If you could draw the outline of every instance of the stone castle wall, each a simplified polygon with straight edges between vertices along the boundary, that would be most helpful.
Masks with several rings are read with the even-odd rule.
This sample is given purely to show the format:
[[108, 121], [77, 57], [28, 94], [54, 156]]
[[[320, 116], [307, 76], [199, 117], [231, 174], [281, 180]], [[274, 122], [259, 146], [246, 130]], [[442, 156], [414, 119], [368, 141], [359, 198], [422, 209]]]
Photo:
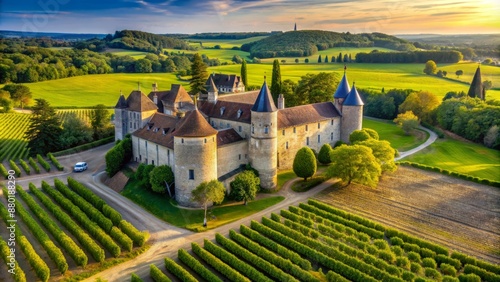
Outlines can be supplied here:
[[277, 183], [277, 111], [273, 112], [267, 112], [261, 113], [252, 111], [252, 120], [253, 132], [251, 132], [251, 137], [249, 141], [249, 150], [250, 162], [253, 167], [259, 171], [259, 177], [261, 182], [261, 186], [266, 189], [272, 189], [276, 187]]
[[349, 143], [349, 136], [354, 130], [358, 130], [362, 129], [363, 111], [363, 106], [343, 106], [342, 118], [341, 127], [341, 140], [344, 142]]
[[209, 120], [210, 125], [216, 129], [221, 130], [221, 129], [232, 128], [243, 138], [248, 138], [250, 135], [250, 124], [246, 123], [228, 120], [215, 118], [211, 117]]
[[226, 174], [240, 167], [240, 165], [244, 165], [249, 163], [248, 150], [248, 140], [243, 140], [238, 142], [237, 142], [218, 147], [217, 150], [217, 173], [218, 177]]
[[139, 138], [135, 136], [132, 136], [133, 159], [134, 161], [148, 164], [161, 165], [168, 165], [174, 170], [175, 166], [175, 162], [174, 151], [168, 148], [146, 140]]

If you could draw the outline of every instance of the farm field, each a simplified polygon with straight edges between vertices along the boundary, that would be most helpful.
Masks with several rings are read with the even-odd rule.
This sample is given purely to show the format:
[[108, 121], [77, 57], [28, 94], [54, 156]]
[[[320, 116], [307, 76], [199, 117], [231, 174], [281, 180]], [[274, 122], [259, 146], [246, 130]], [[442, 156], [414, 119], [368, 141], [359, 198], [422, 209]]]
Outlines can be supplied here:
[[[148, 239], [148, 234], [139, 231], [129, 223], [121, 218], [121, 214], [109, 207], [106, 203], [77, 181], [69, 178], [67, 184], [55, 179], [55, 188], [44, 182], [41, 189], [30, 184], [28, 191], [19, 186], [16, 187], [16, 235], [17, 248], [16, 259], [20, 268], [15, 272], [24, 272], [28, 281], [56, 281], [76, 275], [117, 264], [127, 257], [131, 258], [139, 254]], [[10, 217], [6, 208], [7, 198], [7, 188], [0, 192], [0, 215], [2, 228], [0, 232], [0, 243], [7, 240], [9, 236], [8, 231], [5, 225]], [[0, 280], [7, 279], [6, 265], [2, 263], [0, 267]]]
[[416, 147], [423, 143], [427, 139], [428, 135], [422, 131], [418, 131], [423, 134], [417, 136], [413, 135], [406, 135], [403, 130], [391, 121], [386, 121], [371, 119], [365, 116], [363, 119], [363, 128], [369, 128], [373, 129], [379, 133], [380, 140], [386, 140], [390, 142], [392, 147], [400, 151], [406, 151]]
[[102, 53], [111, 53], [115, 55], [121, 56], [125, 56], [127, 55], [132, 57], [135, 59], [140, 59], [145, 57], [148, 53], [149, 52], [139, 51], [129, 50], [125, 49], [113, 48], [108, 48]]
[[450, 248], [481, 257], [500, 264], [500, 253], [498, 247], [500, 236], [498, 232], [498, 204], [500, 200], [500, 190], [494, 187], [482, 185], [432, 172], [417, 169], [409, 167], [400, 166], [395, 173], [382, 176], [377, 189], [372, 189], [359, 185], [351, 185], [347, 187], [325, 190], [314, 198], [328, 203], [340, 209], [346, 210], [418, 236], [440, 243]]
[[403, 161], [408, 161], [441, 168], [467, 175], [471, 175], [475, 177], [484, 178], [496, 181], [500, 181], [500, 155], [498, 151], [474, 143], [458, 141], [452, 139], [447, 138], [443, 139], [439, 139], [428, 147], [421, 151], [413, 155], [404, 158]]

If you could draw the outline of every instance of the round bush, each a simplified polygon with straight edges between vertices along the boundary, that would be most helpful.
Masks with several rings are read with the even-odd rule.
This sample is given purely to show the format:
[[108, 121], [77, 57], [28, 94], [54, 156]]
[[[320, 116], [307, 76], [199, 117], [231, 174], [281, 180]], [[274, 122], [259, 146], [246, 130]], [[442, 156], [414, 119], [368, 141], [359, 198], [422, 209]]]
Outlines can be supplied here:
[[413, 273], [418, 274], [420, 273], [422, 268], [420, 264], [415, 262], [411, 262], [410, 265], [410, 269]]
[[422, 261], [422, 265], [427, 268], [429, 268], [436, 269], [437, 265], [434, 259], [430, 258], [424, 258]]
[[407, 256], [410, 261], [415, 262], [420, 262], [421, 260], [420, 254], [412, 251], [411, 251], [409, 252], [408, 252]]
[[404, 241], [400, 238], [396, 236], [397, 237], [394, 237], [390, 238], [390, 241], [391, 245], [396, 246], [402, 246], [404, 243]]
[[404, 253], [403, 249], [399, 246], [393, 246], [392, 245], [391, 250], [396, 256], [402, 256]]
[[410, 270], [410, 262], [408, 258], [406, 257], [400, 256], [396, 258], [396, 264], [397, 266], [406, 270]]

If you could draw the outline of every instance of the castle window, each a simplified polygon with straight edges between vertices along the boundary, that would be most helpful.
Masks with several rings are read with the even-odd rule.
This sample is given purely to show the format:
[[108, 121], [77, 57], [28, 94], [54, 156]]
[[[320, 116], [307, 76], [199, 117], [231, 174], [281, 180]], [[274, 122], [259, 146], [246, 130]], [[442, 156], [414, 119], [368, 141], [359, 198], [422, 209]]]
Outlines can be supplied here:
[[288, 149], [289, 147], [288, 143], [289, 145], [288, 140], [285, 145], [285, 149]]
[[306, 145], [309, 146], [309, 137], [306, 137]]
[[282, 130], [282, 135], [285, 136], [285, 130]]
[[267, 134], [269, 133], [269, 126], [266, 125], [264, 129], [264, 133]]
[[227, 128], [231, 128], [230, 124], [228, 122], [226, 125]]
[[319, 134], [317, 137], [318, 141], [319, 144], [321, 141], [321, 137]]
[[305, 125], [305, 131], [308, 131], [308, 125]]
[[241, 154], [239, 154], [239, 160], [241, 160]]
[[145, 164], [148, 164], [148, 159], [146, 157], [145, 162]]
[[222, 116], [224, 114], [225, 108], [226, 107], [221, 107], [220, 110], [220, 116]]
[[320, 123], [318, 123], [318, 129], [320, 129]]
[[182, 143], [184, 143], [184, 139], [182, 137], [181, 142]]
[[255, 130], [254, 125], [252, 122], [251, 131], [252, 135], [254, 132], [254, 128]]
[[205, 143], [207, 143], [207, 139], [205, 137], [204, 142]]
[[296, 128], [294, 126], [293, 131], [293, 133], [296, 133]]
[[333, 141], [334, 136], [333, 131], [330, 136], [331, 141]]
[[223, 127], [223, 122], [221, 120], [220, 125], [221, 130]]
[[240, 118], [242, 113], [242, 111], [240, 108], [237, 112], [237, 118]]
[[334, 125], [334, 120], [332, 118], [331, 123], [331, 125]]
[[152, 165], [155, 165], [154, 160], [152, 160]]
[[191, 180], [194, 180], [194, 170], [190, 169], [189, 172], [189, 178], [187, 179]]
[[242, 126], [238, 126], [238, 132], [242, 132]]
[[130, 128], [132, 128], [132, 122], [130, 122]]

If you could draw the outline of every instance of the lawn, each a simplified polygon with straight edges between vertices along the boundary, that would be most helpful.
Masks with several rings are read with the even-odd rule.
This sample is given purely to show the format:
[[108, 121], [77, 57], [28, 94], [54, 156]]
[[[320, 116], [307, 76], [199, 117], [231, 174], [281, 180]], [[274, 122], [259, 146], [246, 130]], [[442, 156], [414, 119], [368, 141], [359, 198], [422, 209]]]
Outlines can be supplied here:
[[413, 155], [407, 157], [402, 160], [409, 161], [452, 171], [477, 177], [496, 181], [500, 181], [500, 155], [499, 151], [490, 149], [478, 144], [458, 141], [447, 138], [443, 139], [439, 139], [429, 147]]
[[288, 170], [286, 171], [280, 171], [277, 176], [277, 190], [280, 190], [285, 183], [297, 177], [293, 171], [294, 170]]
[[428, 138], [428, 134], [422, 134], [421, 136], [426, 138], [418, 138], [414, 135], [406, 135], [403, 130], [391, 121], [386, 121], [370, 119], [365, 117], [363, 119], [363, 128], [369, 128], [373, 129], [379, 133], [380, 140], [386, 140], [390, 142], [392, 147], [400, 151], [406, 151], [416, 147], [423, 143]]
[[202, 227], [204, 212], [202, 209], [184, 209], [177, 206], [172, 199], [143, 189], [138, 186], [136, 180], [131, 179], [127, 184], [121, 194], [130, 199], [147, 210], [154, 215], [163, 220], [173, 225], [195, 231], [200, 232], [208, 229], [212, 229], [248, 216], [254, 213], [265, 209], [284, 200], [284, 197], [280, 196], [267, 197], [259, 200], [249, 202], [246, 206], [241, 203], [226, 202], [221, 205], [209, 208], [208, 224], [208, 228]]

